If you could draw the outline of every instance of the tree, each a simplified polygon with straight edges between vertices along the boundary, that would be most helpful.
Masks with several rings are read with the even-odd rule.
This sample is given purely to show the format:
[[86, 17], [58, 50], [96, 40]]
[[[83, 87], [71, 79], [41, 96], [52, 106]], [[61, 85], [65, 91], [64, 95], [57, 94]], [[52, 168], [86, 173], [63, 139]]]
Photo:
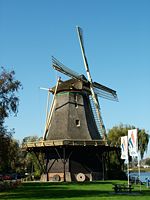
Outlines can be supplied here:
[[21, 149], [18, 141], [12, 138], [11, 137], [9, 148], [8, 146], [9, 152], [9, 160], [8, 167], [9, 165], [12, 172], [17, 172], [18, 170], [18, 166], [20, 166], [20, 159]]
[[[43, 153], [39, 151], [40, 152], [36, 152], [32, 151], [30, 152], [24, 152], [24, 158], [23, 156], [24, 164], [24, 168], [27, 173], [31, 175], [34, 175], [35, 178], [39, 178], [41, 174], [42, 174], [45, 169], [45, 157]], [[23, 146], [27, 143], [29, 142], [33, 142], [41, 140], [41, 138], [39, 138], [36, 136], [27, 136], [29, 137], [25, 137], [22, 142], [22, 146]], [[32, 176], [30, 176], [31, 178], [32, 180]]]
[[15, 95], [22, 86], [20, 82], [21, 81], [16, 80], [15, 77], [15, 72], [13, 71], [8, 71], [2, 67], [1, 69], [0, 76], [0, 164], [1, 162], [0, 169], [1, 171], [8, 170], [11, 166], [10, 162], [9, 162], [12, 155], [10, 155], [10, 151], [9, 147], [11, 146], [12, 142], [12, 136], [14, 132], [14, 128], [13, 130], [8, 130], [8, 127], [5, 126], [5, 119], [9, 117], [9, 116], [13, 114], [16, 116], [18, 111], [19, 99], [20, 98]]
[[140, 152], [141, 158], [142, 159], [143, 159], [144, 153], [147, 152], [149, 140], [149, 135], [150, 134], [146, 133], [145, 129], [138, 129], [138, 147]]
[[150, 166], [150, 158], [147, 158], [145, 161], [145, 165], [146, 165]]
[[[108, 134], [108, 138], [109, 142], [113, 145], [120, 146], [121, 144], [121, 138], [120, 140], [121, 136], [129, 135], [128, 134], [128, 130], [133, 129], [137, 128], [136, 127], [132, 125], [126, 125], [120, 124], [119, 126], [115, 126], [111, 129], [109, 130]], [[142, 159], [143, 157], [145, 152], [147, 151], [149, 139], [149, 134], [144, 130], [146, 129], [139, 129], [138, 127], [138, 148], [140, 152], [141, 158]]]
[[0, 121], [3, 122], [3, 121], [7, 116], [8, 118], [10, 114], [13, 113], [16, 115], [18, 111], [19, 99], [16, 95], [16, 92], [20, 89], [21, 85], [20, 81], [16, 80], [15, 79], [15, 72], [13, 71], [8, 72], [3, 68], [1, 68], [2, 71], [0, 75]]

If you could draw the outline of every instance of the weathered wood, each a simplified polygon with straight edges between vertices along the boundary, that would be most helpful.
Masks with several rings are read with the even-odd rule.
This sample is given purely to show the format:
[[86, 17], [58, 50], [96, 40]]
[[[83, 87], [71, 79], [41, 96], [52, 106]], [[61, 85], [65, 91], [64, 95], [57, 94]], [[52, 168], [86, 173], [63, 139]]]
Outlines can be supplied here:
[[59, 146], [67, 146], [65, 145], [70, 146], [68, 145], [73, 146], [102, 146], [104, 145], [109, 146], [107, 145], [106, 145], [106, 141], [102, 140], [44, 140], [46, 141], [42, 140], [44, 141], [28, 142], [23, 144], [22, 147], [24, 149], [34, 147], [44, 147]]

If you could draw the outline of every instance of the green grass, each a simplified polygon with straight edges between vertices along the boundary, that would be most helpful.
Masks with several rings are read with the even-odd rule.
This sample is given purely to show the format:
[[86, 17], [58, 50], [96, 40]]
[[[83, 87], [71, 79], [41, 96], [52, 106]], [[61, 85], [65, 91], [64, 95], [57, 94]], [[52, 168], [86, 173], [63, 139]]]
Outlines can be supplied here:
[[31, 183], [24, 183], [19, 187], [15, 189], [5, 192], [0, 192], [0, 198], [1, 200], [5, 199], [6, 200], [49, 200], [47, 199], [54, 200], [63, 200], [85, 200], [83, 199], [90, 200], [110, 200], [108, 199], [115, 200], [136, 200], [134, 199], [139, 200], [145, 200], [149, 199], [150, 193], [150, 189], [146, 188], [146, 186], [142, 184], [142, 190], [140, 193], [139, 188], [140, 190], [139, 186], [134, 185], [134, 190], [130, 195], [129, 193], [123, 194], [115, 194], [112, 188], [113, 187], [112, 183], [124, 183], [120, 181], [99, 181], [101, 182], [85, 183], [39, 183], [35, 182]]

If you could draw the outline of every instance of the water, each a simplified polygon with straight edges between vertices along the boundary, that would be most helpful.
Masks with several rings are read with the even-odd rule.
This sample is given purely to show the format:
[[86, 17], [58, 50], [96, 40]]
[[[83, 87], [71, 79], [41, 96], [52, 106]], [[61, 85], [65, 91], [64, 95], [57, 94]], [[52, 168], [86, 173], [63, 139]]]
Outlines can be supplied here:
[[137, 172], [130, 172], [130, 177], [134, 177], [137, 178], [138, 176], [140, 180], [140, 181], [145, 182], [146, 182], [146, 180], [148, 177], [150, 181], [150, 172], [142, 172], [140, 173], [140, 177], [139, 177], [139, 173]]

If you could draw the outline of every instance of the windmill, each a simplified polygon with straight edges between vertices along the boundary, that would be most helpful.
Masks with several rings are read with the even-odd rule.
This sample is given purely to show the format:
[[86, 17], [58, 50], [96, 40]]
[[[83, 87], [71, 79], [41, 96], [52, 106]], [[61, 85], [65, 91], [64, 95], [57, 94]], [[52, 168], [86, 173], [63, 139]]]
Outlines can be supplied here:
[[[103, 98], [115, 101], [118, 101], [116, 91], [109, 88], [96, 82], [93, 82], [90, 71], [87, 59], [83, 42], [83, 37], [82, 30], [81, 28], [77, 26], [77, 32], [81, 49], [83, 59], [86, 72], [87, 76], [87, 80], [84, 75], [80, 75], [80, 74], [72, 70], [64, 65], [56, 59], [57, 58], [52, 57], [52, 65], [54, 69], [72, 78], [72, 79], [81, 81], [87, 85], [88, 85], [89, 90], [90, 94], [89, 96], [92, 109], [97, 128], [100, 135], [103, 140], [107, 140], [106, 131], [101, 114], [100, 105], [98, 99], [98, 97], [103, 97]], [[50, 114], [46, 123], [46, 126], [44, 135], [44, 139], [46, 139], [47, 135], [47, 131], [49, 128], [52, 114], [53, 110], [53, 105], [51, 108]], [[54, 94], [54, 98], [52, 99], [55, 99], [55, 94], [56, 94], [59, 83], [58, 82], [57, 85], [55, 88]], [[53, 101], [52, 106], [54, 102], [55, 101]], [[61, 80], [57, 81], [59, 82]]]
[[[109, 152], [114, 150], [117, 147], [111, 147], [107, 144], [106, 131], [101, 115], [100, 106], [98, 99], [100, 97], [111, 100], [116, 101], [118, 100], [116, 91], [109, 88], [92, 80], [87, 60], [83, 43], [83, 37], [81, 28], [77, 26], [77, 32], [78, 36], [85, 68], [87, 75], [87, 79], [84, 74], [80, 74], [69, 68], [64, 65], [54, 57], [52, 57], [52, 67], [57, 71], [68, 76], [68, 80], [64, 81], [58, 78], [56, 85], [50, 89], [48, 89], [48, 98], [46, 112], [46, 121], [45, 130], [43, 136], [43, 140], [26, 144], [27, 151], [34, 152], [37, 158], [39, 152], [45, 153], [44, 154], [46, 166], [41, 179], [47, 181], [78, 181], [82, 182], [86, 180], [100, 180], [107, 176], [107, 172], [105, 165], [107, 161], [109, 166]], [[49, 94], [53, 93], [53, 98], [50, 107]]]

